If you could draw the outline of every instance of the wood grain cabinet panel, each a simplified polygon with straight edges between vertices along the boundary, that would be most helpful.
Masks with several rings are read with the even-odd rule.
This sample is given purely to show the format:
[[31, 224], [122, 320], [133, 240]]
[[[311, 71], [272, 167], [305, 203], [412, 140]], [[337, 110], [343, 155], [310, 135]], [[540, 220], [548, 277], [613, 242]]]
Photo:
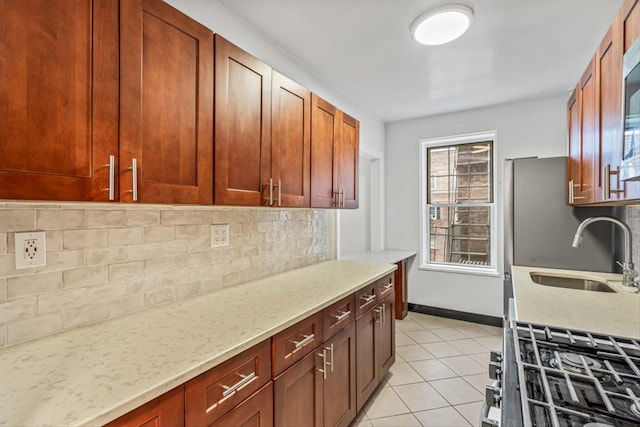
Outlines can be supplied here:
[[311, 206], [321, 208], [358, 208], [359, 122], [316, 95], [312, 93], [311, 102]]
[[325, 368], [327, 372], [323, 384], [323, 422], [325, 426], [347, 426], [354, 419], [357, 412], [356, 393], [356, 335], [355, 323], [352, 322], [333, 336], [331, 340], [326, 341], [323, 346], [327, 358]]
[[30, 1], [0, 1], [0, 89], [3, 100], [0, 106], [0, 199], [17, 199], [107, 201], [109, 182], [109, 155], [118, 155], [118, 0], [30, 0]]
[[269, 383], [212, 424], [211, 427], [273, 427], [273, 382]]
[[300, 360], [274, 379], [274, 424], [279, 427], [302, 427], [323, 426], [323, 375], [320, 371], [323, 366], [323, 359], [316, 352], [312, 352]]
[[271, 157], [271, 87], [272, 71], [270, 67], [217, 34], [215, 38], [215, 173], [214, 203], [221, 204], [259, 206], [265, 204], [265, 196], [269, 185]]
[[399, 320], [404, 319], [408, 313], [408, 293], [407, 268], [407, 260], [403, 260], [395, 264], [399, 268], [394, 272], [395, 298], [395, 318]]
[[184, 386], [179, 386], [115, 420], [105, 425], [105, 427], [164, 427], [168, 426], [175, 427], [181, 427], [185, 425], [184, 418]]
[[186, 383], [185, 388], [186, 405], [185, 412], [186, 425], [191, 426], [198, 426], [209, 425], [226, 413], [271, 380], [271, 365], [270, 340], [266, 340], [204, 373]]
[[321, 311], [306, 318], [272, 337], [272, 353], [273, 375], [274, 377], [278, 375], [311, 352], [323, 342], [323, 315]]
[[623, 52], [626, 52], [640, 36], [640, 1], [636, 0], [626, 0], [621, 11], [622, 15], [622, 19], [624, 43], [624, 47]]
[[[121, 92], [120, 105], [120, 201], [135, 201], [133, 190], [137, 184], [137, 201], [156, 203], [177, 203], [210, 204], [212, 200], [213, 172], [212, 150], [213, 82], [213, 32], [160, 0], [131, 0], [121, 2], [120, 63]], [[137, 164], [137, 178], [132, 171], [134, 158]]]
[[323, 311], [323, 335], [325, 340], [329, 340], [334, 335], [355, 320], [356, 313], [355, 304], [355, 295], [352, 294], [326, 308]]
[[291, 207], [308, 207], [310, 203], [310, 94], [308, 90], [282, 75], [274, 71], [272, 77], [272, 127], [271, 150], [271, 175], [274, 188], [272, 205]]

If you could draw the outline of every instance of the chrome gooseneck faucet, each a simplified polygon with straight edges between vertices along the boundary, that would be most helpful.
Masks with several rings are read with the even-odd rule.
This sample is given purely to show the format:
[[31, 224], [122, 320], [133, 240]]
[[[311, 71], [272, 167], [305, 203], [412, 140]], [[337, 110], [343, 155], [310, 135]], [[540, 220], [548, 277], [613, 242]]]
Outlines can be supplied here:
[[636, 286], [636, 277], [640, 274], [634, 269], [634, 265], [632, 259], [632, 237], [630, 228], [627, 224], [614, 217], [602, 216], [597, 217], [590, 217], [584, 220], [579, 226], [575, 234], [572, 245], [575, 248], [579, 247], [582, 241], [585, 228], [591, 223], [599, 221], [606, 221], [611, 222], [619, 226], [623, 230], [625, 243], [624, 246], [623, 262], [622, 264], [618, 262], [623, 268], [623, 280], [622, 285], [632, 287]]

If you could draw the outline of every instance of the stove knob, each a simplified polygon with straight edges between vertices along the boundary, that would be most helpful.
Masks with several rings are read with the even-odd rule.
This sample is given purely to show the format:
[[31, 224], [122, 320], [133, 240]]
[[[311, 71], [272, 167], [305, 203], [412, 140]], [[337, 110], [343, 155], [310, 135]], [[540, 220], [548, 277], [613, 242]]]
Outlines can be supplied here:
[[490, 354], [490, 361], [493, 362], [502, 362], [503, 357], [501, 352], [497, 351], [491, 351]]
[[492, 379], [497, 380], [501, 380], [502, 368], [502, 364], [500, 363], [494, 362], [490, 362], [489, 365], [489, 377]]
[[501, 388], [493, 385], [487, 385], [485, 388], [485, 403], [490, 407], [499, 407], [501, 399]]

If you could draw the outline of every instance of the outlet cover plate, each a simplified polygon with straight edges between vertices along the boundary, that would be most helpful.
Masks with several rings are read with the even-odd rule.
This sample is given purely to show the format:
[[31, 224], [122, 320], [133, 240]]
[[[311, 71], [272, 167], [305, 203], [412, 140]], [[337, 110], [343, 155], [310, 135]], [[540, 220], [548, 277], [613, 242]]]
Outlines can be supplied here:
[[46, 265], [46, 249], [45, 232], [29, 232], [15, 233], [15, 265], [16, 269], [30, 268]]
[[210, 247], [224, 247], [229, 246], [229, 224], [212, 224], [210, 230]]

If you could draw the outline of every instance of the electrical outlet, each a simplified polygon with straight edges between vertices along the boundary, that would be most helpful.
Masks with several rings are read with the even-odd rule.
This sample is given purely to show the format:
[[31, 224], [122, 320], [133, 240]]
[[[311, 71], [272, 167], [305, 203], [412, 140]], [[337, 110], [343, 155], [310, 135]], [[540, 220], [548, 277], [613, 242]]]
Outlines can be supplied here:
[[22, 233], [15, 233], [15, 263], [16, 269], [36, 267], [46, 265], [46, 249], [45, 232], [26, 232]]
[[212, 224], [210, 230], [210, 247], [224, 247], [229, 245], [229, 224]]

